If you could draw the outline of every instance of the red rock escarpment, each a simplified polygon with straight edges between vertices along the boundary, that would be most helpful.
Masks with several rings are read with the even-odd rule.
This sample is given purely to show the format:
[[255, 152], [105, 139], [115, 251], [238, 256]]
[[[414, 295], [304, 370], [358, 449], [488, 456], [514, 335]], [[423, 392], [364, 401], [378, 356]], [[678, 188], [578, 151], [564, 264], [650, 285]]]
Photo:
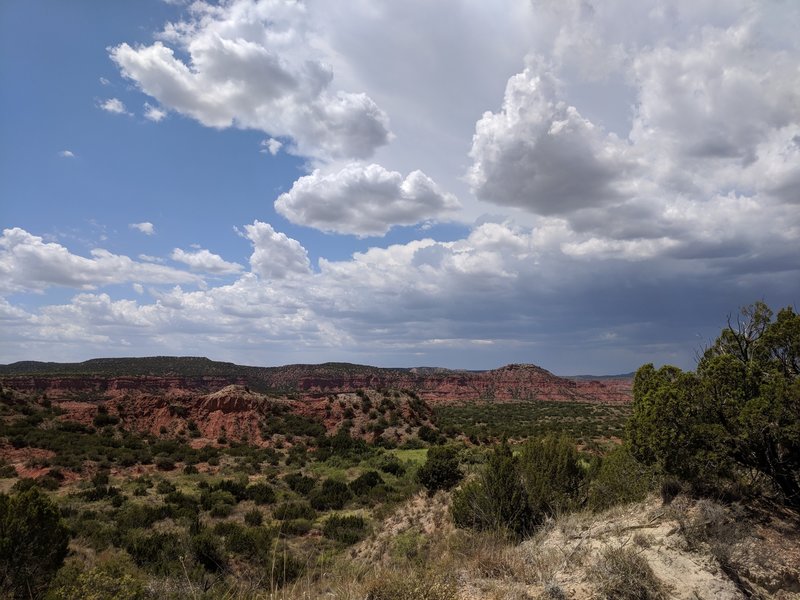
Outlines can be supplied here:
[[[516, 401], [566, 401], [617, 404], [631, 402], [631, 380], [574, 380], [562, 378], [533, 365], [509, 365], [492, 371], [458, 371], [427, 369], [383, 369], [367, 367], [336, 368], [328, 366], [297, 365], [263, 370], [253, 381], [262, 387], [294, 394], [304, 401], [331, 394], [352, 392], [369, 389], [408, 389], [433, 405], [460, 403], [479, 400], [503, 402]], [[232, 384], [243, 385], [243, 380], [218, 377], [142, 376], [107, 377], [98, 375], [84, 376], [19, 376], [0, 377], [3, 386], [26, 394], [41, 393], [54, 400], [82, 398], [94, 395], [99, 398], [129, 393], [150, 394], [174, 398], [214, 393]]]

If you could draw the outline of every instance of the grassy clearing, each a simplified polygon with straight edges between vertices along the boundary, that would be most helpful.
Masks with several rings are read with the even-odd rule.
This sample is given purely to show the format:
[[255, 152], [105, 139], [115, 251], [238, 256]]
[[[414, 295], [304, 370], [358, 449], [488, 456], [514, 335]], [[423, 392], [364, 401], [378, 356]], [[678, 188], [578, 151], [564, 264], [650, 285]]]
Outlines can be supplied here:
[[584, 444], [589, 444], [615, 437], [623, 437], [625, 423], [631, 412], [630, 406], [555, 402], [516, 402], [512, 403], [480, 403], [458, 406], [442, 406], [434, 409], [438, 425], [442, 431], [462, 433], [475, 442], [511, 438], [541, 437], [551, 433], [564, 433]]
[[428, 450], [427, 448], [421, 448], [417, 449], [391, 449], [389, 452], [398, 458], [402, 463], [410, 463], [414, 466], [418, 466], [424, 463], [426, 459]]

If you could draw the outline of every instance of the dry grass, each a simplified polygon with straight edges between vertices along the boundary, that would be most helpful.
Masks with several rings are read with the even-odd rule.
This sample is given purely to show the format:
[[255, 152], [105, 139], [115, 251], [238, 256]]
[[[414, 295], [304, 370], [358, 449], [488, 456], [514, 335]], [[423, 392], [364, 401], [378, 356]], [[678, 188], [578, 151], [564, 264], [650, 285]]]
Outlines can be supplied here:
[[604, 550], [596, 564], [588, 571], [602, 597], [611, 600], [659, 600], [667, 598], [665, 587], [655, 575], [647, 560], [630, 547], [618, 547]]

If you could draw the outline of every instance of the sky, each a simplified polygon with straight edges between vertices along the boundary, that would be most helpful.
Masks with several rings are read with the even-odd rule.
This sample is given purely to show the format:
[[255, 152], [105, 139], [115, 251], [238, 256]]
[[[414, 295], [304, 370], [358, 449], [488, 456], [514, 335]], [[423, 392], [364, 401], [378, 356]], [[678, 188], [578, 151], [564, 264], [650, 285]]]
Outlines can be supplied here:
[[738, 308], [762, 299], [775, 309], [800, 303], [800, 36], [800, 4], [792, 0], [436, 0], [264, 0], [186, 1], [5, 0], [0, 12], [0, 361], [37, 360], [70, 362], [109, 356], [190, 355], [254, 365], [347, 361], [380, 366], [488, 369], [511, 363], [534, 363], [561, 375], [627, 373], [648, 362], [689, 368]]

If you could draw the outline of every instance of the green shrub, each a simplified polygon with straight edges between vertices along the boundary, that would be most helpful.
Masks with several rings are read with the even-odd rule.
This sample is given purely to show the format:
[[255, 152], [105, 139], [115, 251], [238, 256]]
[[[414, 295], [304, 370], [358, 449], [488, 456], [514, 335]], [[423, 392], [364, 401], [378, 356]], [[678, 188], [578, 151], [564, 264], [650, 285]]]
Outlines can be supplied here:
[[378, 464], [379, 470], [392, 475], [399, 477], [405, 474], [405, 467], [395, 455], [387, 454], [382, 457]]
[[313, 491], [309, 494], [309, 500], [311, 505], [314, 509], [322, 511], [329, 510], [337, 510], [343, 508], [346, 503], [352, 498], [352, 494], [346, 483], [331, 479], [325, 479], [320, 488]]
[[94, 568], [82, 570], [75, 565], [69, 565], [62, 568], [57, 575], [50, 590], [46, 596], [46, 600], [144, 600], [149, 597], [146, 590], [144, 582], [129, 559], [115, 556], [110, 560], [106, 560]]
[[155, 459], [155, 465], [158, 470], [165, 471], [170, 471], [175, 469], [175, 461], [170, 457], [164, 456], [160, 456]]
[[244, 520], [247, 525], [254, 526], [258, 526], [262, 525], [263, 521], [263, 514], [259, 509], [253, 509], [244, 514]]
[[230, 516], [233, 512], [233, 507], [231, 504], [220, 502], [213, 504], [209, 511], [209, 516], [216, 518], [224, 518]]
[[316, 517], [316, 512], [309, 503], [300, 501], [298, 502], [284, 502], [274, 507], [273, 514], [273, 518], [280, 520], [289, 520], [302, 518], [312, 520]]
[[222, 571], [225, 565], [225, 558], [218, 538], [212, 532], [205, 530], [191, 537], [190, 544], [192, 554], [197, 562], [206, 570], [210, 572], [217, 572]]
[[114, 515], [114, 519], [119, 529], [124, 532], [133, 529], [145, 529], [150, 527], [156, 522], [166, 518], [168, 511], [167, 507], [128, 501], [124, 503]]
[[160, 480], [156, 486], [156, 492], [163, 495], [168, 494], [175, 491], [176, 489], [175, 485], [170, 482], [166, 480]]
[[601, 597], [622, 600], [661, 600], [667, 598], [664, 586], [655, 575], [646, 560], [632, 548], [609, 548], [602, 552], [598, 561], [590, 570], [590, 575], [599, 590]]
[[362, 496], [367, 494], [374, 488], [379, 485], [385, 483], [378, 472], [374, 471], [367, 471], [348, 484], [353, 494], [357, 496]]
[[531, 530], [533, 525], [533, 515], [519, 471], [517, 463], [507, 443], [503, 442], [494, 449], [478, 478], [471, 480], [453, 493], [451, 512], [455, 525], [459, 527], [502, 532], [508, 532], [518, 537], [523, 536]]
[[316, 482], [314, 478], [303, 475], [300, 473], [290, 473], [285, 476], [284, 480], [291, 490], [302, 495], [307, 495], [313, 488]]
[[247, 498], [252, 499], [257, 505], [272, 504], [275, 500], [275, 493], [272, 487], [266, 483], [263, 482], [259, 483], [255, 483], [247, 486], [246, 491]]
[[209, 510], [214, 506], [222, 504], [230, 505], [231, 507], [236, 504], [236, 496], [225, 490], [216, 489], [212, 491], [206, 489], [201, 492], [201, 499], [200, 497], [201, 507], [205, 510]]
[[347, 545], [351, 545], [359, 541], [365, 537], [367, 533], [367, 526], [362, 516], [343, 516], [333, 515], [327, 519], [323, 528], [323, 532], [324, 536]]
[[0, 478], [12, 478], [17, 476], [16, 470], [14, 466], [9, 464], [4, 460], [0, 458]]
[[449, 490], [463, 478], [459, 468], [458, 451], [454, 446], [441, 446], [439, 447], [432, 447], [428, 450], [426, 462], [418, 471], [417, 476], [421, 484], [432, 494], [438, 490]]
[[178, 557], [184, 554], [186, 543], [182, 536], [175, 532], [163, 532], [147, 533], [141, 530], [134, 530], [126, 535], [122, 541], [122, 546], [130, 555], [138, 566], [160, 575], [176, 572], [179, 568]]
[[304, 535], [310, 531], [313, 525], [310, 520], [304, 518], [285, 520], [280, 527], [280, 532], [284, 537], [288, 537]]
[[[712, 346], [705, 351], [697, 366], [696, 374], [669, 365], [656, 370], [651, 363], [639, 369], [634, 380], [633, 414], [629, 422], [628, 436], [633, 454], [642, 462], [659, 465], [666, 473], [683, 479], [701, 491], [704, 487], [715, 493], [743, 472], [758, 473], [769, 479], [784, 501], [791, 506], [800, 507], [800, 359], [800, 316], [790, 307], [782, 309], [774, 320], [772, 311], [762, 301], [742, 309], [735, 323], [730, 321]], [[722, 480], [717, 484], [712, 480], [713, 475]]]
[[639, 463], [631, 454], [625, 445], [616, 447], [603, 460], [596, 476], [590, 483], [587, 503], [589, 508], [596, 511], [603, 510], [614, 505], [642, 501], [650, 491], [654, 489], [659, 481], [655, 469]]
[[519, 466], [531, 511], [531, 517], [536, 524], [548, 517], [575, 509], [580, 503], [585, 481], [584, 472], [581, 466], [574, 442], [565, 436], [550, 435], [544, 438], [530, 440], [524, 444], [519, 459]]
[[0, 595], [17, 598], [26, 598], [39, 595], [45, 590], [66, 556], [69, 537], [68, 531], [60, 517], [57, 507], [35, 487], [14, 496], [0, 494]]
[[303, 563], [298, 560], [294, 556], [286, 546], [279, 546], [274, 548], [269, 557], [265, 562], [263, 578], [265, 585], [268, 589], [278, 588], [298, 578], [303, 572]]

